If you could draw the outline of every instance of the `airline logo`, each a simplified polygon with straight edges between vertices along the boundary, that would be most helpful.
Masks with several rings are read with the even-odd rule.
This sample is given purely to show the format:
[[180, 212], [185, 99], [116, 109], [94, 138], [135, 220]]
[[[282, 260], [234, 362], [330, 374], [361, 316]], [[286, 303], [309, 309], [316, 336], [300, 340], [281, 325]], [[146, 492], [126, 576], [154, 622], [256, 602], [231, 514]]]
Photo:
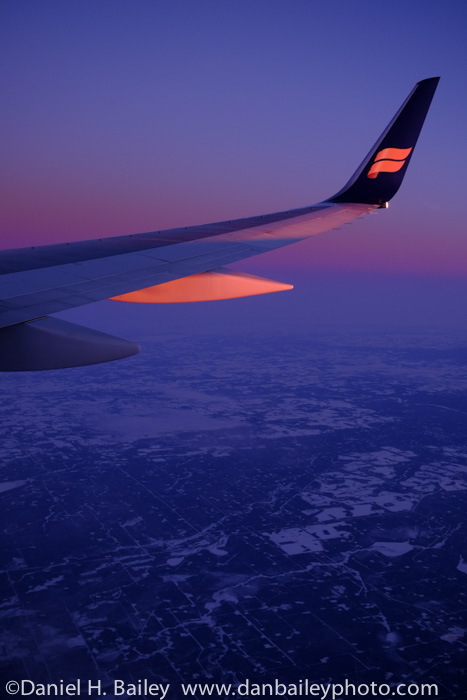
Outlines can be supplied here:
[[406, 159], [413, 148], [402, 149], [398, 148], [387, 148], [378, 152], [372, 165], [368, 173], [367, 177], [373, 179], [377, 177], [380, 172], [396, 172], [401, 169], [404, 164]]

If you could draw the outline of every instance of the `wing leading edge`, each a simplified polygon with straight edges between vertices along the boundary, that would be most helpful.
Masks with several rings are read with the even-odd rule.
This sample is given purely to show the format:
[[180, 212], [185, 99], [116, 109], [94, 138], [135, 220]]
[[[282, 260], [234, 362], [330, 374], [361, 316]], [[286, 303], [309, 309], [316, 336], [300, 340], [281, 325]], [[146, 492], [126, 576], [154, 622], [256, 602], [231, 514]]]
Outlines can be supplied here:
[[326, 201], [303, 208], [205, 225], [71, 243], [0, 251], [0, 371], [16, 371], [59, 368], [104, 362], [135, 354], [140, 349], [135, 344], [62, 321], [44, 318], [51, 314], [104, 299], [115, 298], [119, 301], [139, 301], [157, 303], [229, 298], [281, 290], [290, 286], [236, 273], [236, 281], [230, 271], [222, 270], [225, 265], [293, 243], [348, 223], [376, 208], [384, 207], [400, 187], [437, 85], [439, 77], [419, 82], [345, 187]]

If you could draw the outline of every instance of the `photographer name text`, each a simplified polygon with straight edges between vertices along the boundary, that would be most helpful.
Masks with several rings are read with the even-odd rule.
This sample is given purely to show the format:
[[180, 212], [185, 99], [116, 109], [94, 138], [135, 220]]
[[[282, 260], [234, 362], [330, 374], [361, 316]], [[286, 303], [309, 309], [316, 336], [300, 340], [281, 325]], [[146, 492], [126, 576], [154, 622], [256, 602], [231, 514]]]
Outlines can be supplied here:
[[162, 700], [166, 697], [170, 687], [170, 683], [152, 683], [145, 679], [134, 683], [128, 683], [122, 680], [114, 680], [112, 689], [105, 690], [101, 681], [95, 681], [76, 679], [73, 683], [61, 681], [47, 684], [37, 683], [30, 680], [14, 681], [7, 683], [6, 690], [9, 695], [16, 695], [20, 693], [20, 697], [35, 696], [53, 697], [58, 696], [70, 697], [87, 696], [107, 696], [107, 691], [112, 692], [116, 696], [149, 696]]

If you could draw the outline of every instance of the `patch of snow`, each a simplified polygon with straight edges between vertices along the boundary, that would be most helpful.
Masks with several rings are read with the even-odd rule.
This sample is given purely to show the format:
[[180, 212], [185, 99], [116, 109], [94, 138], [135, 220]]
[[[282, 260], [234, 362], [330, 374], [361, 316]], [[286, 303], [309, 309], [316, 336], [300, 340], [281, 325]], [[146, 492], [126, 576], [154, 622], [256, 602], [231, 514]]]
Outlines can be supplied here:
[[409, 552], [415, 548], [411, 545], [410, 545], [408, 541], [403, 542], [374, 542], [371, 548], [372, 549], [379, 552], [385, 556], [390, 557], [397, 557], [405, 554]]

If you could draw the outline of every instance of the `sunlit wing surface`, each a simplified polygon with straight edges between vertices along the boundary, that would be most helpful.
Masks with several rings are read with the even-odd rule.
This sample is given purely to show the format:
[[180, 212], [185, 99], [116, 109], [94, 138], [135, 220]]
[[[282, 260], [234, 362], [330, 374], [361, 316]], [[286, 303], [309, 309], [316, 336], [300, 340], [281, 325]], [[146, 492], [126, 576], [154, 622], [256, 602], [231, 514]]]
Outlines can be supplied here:
[[294, 210], [204, 225], [71, 243], [2, 251], [0, 257], [0, 370], [14, 371], [61, 368], [103, 362], [135, 354], [140, 349], [135, 344], [57, 319], [48, 319], [48, 315], [109, 298], [121, 301], [152, 303], [170, 303], [232, 298], [284, 290], [292, 286], [222, 269], [226, 265], [291, 244], [350, 222], [374, 209], [384, 207], [399, 188], [409, 163], [439, 79], [433, 78], [419, 82], [345, 187], [326, 201]]

